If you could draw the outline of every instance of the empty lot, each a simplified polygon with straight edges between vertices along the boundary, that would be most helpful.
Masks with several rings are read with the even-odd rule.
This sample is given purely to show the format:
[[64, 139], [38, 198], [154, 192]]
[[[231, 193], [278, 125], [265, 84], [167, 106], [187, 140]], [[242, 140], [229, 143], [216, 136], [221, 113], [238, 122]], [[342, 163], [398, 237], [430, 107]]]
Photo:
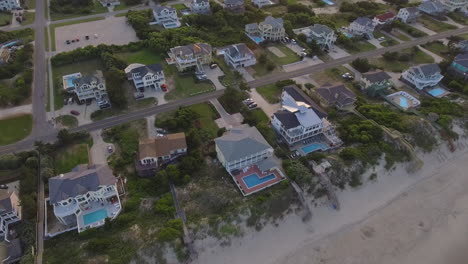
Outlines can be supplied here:
[[[126, 17], [107, 17], [103, 20], [101, 20], [59, 27], [55, 29], [56, 49], [57, 52], [69, 51], [81, 47], [89, 45], [109, 44], [122, 45], [126, 44], [130, 42], [138, 41], [135, 31], [126, 22]], [[71, 43], [67, 45], [66, 40], [78, 39], [79, 37], [80, 42]], [[88, 40], [84, 40], [87, 35], [91, 38]], [[95, 36], [97, 33], [97, 39]]]

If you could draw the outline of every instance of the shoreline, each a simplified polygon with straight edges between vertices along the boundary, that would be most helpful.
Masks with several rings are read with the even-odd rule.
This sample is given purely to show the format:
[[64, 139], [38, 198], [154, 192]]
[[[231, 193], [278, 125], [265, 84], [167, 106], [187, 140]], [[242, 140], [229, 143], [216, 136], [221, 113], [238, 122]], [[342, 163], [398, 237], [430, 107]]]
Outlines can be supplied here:
[[[348, 188], [338, 193], [338, 197], [342, 206], [341, 211], [336, 211], [328, 207], [321, 205], [312, 208], [313, 217], [309, 222], [303, 223], [299, 215], [293, 214], [285, 216], [283, 220], [278, 223], [277, 227], [272, 224], [265, 226], [261, 231], [245, 230], [245, 236], [238, 238], [232, 238], [230, 246], [222, 247], [212, 238], [196, 241], [196, 246], [199, 253], [199, 258], [195, 263], [213, 264], [226, 263], [232, 264], [241, 263], [310, 263], [311, 258], [323, 256], [327, 251], [321, 248], [325, 242], [331, 243], [346, 233], [357, 228], [370, 219], [376, 218], [402, 199], [407, 197], [410, 192], [446, 172], [448, 168], [460, 163], [463, 165], [468, 163], [468, 140], [461, 138], [456, 142], [460, 150], [452, 153], [448, 151], [446, 144], [442, 144], [436, 149], [429, 153], [417, 153], [425, 163], [420, 170], [412, 174], [407, 173], [405, 169], [407, 163], [397, 165], [395, 170], [387, 171], [380, 166], [375, 169], [378, 175], [376, 182], [367, 182], [368, 175], [375, 171], [371, 168], [365, 173], [362, 179], [366, 181], [361, 187], [354, 189]], [[333, 263], [383, 263], [364, 259], [354, 262], [348, 262], [349, 255], [344, 262], [329, 262]], [[378, 232], [371, 228], [360, 235], [366, 237]], [[351, 248], [358, 247], [362, 243], [355, 243]], [[332, 255], [334, 256], [340, 252], [336, 252]], [[347, 242], [352, 243], [355, 239]], [[360, 258], [359, 254], [356, 258]]]

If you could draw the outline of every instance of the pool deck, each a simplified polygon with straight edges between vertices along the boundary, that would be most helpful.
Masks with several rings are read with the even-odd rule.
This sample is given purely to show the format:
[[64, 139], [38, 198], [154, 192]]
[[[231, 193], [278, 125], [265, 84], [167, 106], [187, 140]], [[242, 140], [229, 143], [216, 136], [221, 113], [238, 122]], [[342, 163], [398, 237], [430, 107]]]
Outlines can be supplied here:
[[[285, 178], [281, 171], [277, 168], [273, 168], [270, 170], [263, 172], [255, 165], [251, 165], [247, 171], [242, 171], [238, 174], [232, 176], [236, 184], [240, 190], [243, 195], [246, 196], [262, 190], [275, 184], [281, 181]], [[270, 180], [255, 186], [251, 188], [248, 188], [244, 181], [243, 182], [243, 178], [253, 174], [257, 174], [261, 178], [265, 177], [273, 173], [276, 177]]]
[[86, 225], [84, 223], [84, 215], [90, 214], [97, 211], [102, 210], [106, 210], [108, 218], [113, 219], [120, 213], [121, 209], [120, 203], [118, 200], [113, 203], [109, 202], [102, 202], [104, 203], [92, 201], [86, 208], [83, 208], [83, 213], [77, 216], [78, 231], [81, 232], [89, 228], [92, 228], [101, 226], [105, 224], [105, 219]]

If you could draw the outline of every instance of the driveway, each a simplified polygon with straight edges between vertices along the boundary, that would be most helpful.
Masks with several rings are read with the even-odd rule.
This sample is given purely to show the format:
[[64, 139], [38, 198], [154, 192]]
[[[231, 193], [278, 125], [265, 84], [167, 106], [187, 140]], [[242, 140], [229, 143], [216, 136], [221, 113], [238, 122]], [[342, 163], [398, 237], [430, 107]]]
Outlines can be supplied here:
[[216, 90], [220, 90], [225, 89], [225, 85], [224, 87], [219, 80], [219, 77], [224, 76], [224, 72], [218, 67], [212, 69], [209, 67], [204, 67], [205, 73], [207, 75], [208, 79], [212, 81], [212, 82], [216, 88]]
[[332, 50], [327, 54], [334, 59], [337, 59], [349, 56], [351, 55], [344, 50], [336, 46], [334, 46]]
[[49, 119], [52, 119], [61, 115], [70, 115], [70, 111], [74, 110], [79, 112], [80, 114], [74, 117], [76, 117], [78, 121], [78, 125], [82, 125], [92, 123], [91, 117], [91, 113], [95, 111], [99, 110], [99, 108], [96, 101], [94, 99], [91, 105], [87, 105], [85, 104], [79, 105], [76, 103], [66, 105], [62, 108], [58, 110], [57, 110], [53, 113], [48, 111], [47, 115]]
[[158, 133], [157, 133], [155, 125], [155, 121], [156, 117], [155, 115], [151, 115], [151, 116], [146, 117], [147, 123], [147, 136], [148, 138], [152, 138], [156, 137]]
[[316, 87], [320, 87], [320, 86], [316, 81], [312, 79], [310, 75], [302, 75], [304, 76], [300, 76], [292, 79], [298, 84], [305, 85], [305, 84], [310, 83], [314, 85]]
[[425, 27], [425, 26], [418, 22], [412, 24], [410, 25], [428, 34], [429, 35], [433, 35], [437, 34], [437, 33]]
[[[126, 21], [126, 17], [116, 17], [110, 16], [103, 20], [74, 24], [67, 26], [59, 27], [55, 29], [56, 47], [57, 52], [69, 51], [81, 47], [89, 45], [96, 46], [100, 44], [117, 45], [123, 45], [131, 42], [135, 42], [139, 40], [134, 30]], [[79, 38], [79, 42], [72, 43], [68, 45], [64, 42], [68, 40], [76, 39]], [[89, 36], [90, 40], [85, 40], [85, 36]]]
[[237, 68], [239, 69], [235, 69], [243, 76], [243, 79], [247, 82], [249, 82], [255, 80], [255, 78], [244, 68]]
[[360, 80], [362, 76], [362, 74], [357, 70], [350, 65], [348, 64], [346, 64], [342, 65], [353, 73], [355, 79], [353, 80], [357, 81], [361, 81]]
[[306, 67], [316, 65], [322, 63], [323, 63], [323, 61], [317, 58], [318, 59], [308, 58], [310, 57], [306, 57], [301, 61], [285, 65], [282, 66], [283, 70], [286, 72], [297, 70]]
[[258, 107], [262, 109], [266, 114], [270, 119], [271, 117], [271, 116], [281, 108], [281, 107], [280, 103], [272, 104], [268, 103], [256, 90], [257, 89], [251, 89], [250, 93], [250, 97], [252, 98], [255, 103], [257, 103]]
[[107, 159], [111, 154], [108, 150], [108, 146], [111, 146], [113, 151], [115, 149], [113, 144], [104, 142], [104, 141], [101, 134], [102, 134], [102, 130], [97, 130], [90, 133], [93, 139], [93, 145], [90, 150], [91, 154], [91, 157], [93, 164], [107, 164]]
[[210, 102], [215, 108], [220, 115], [220, 118], [216, 120], [215, 121], [219, 128], [223, 128], [229, 129], [233, 127], [240, 126], [243, 120], [242, 114], [241, 116], [240, 113], [232, 114], [232, 115], [226, 112], [222, 105], [221, 105], [217, 99], [211, 99]]
[[445, 59], [440, 56], [426, 49], [419, 45], [417, 47], [429, 55], [434, 59], [435, 63], [439, 63], [443, 61]]
[[375, 38], [369, 40], [367, 41], [378, 48], [382, 48], [384, 46], [382, 46], [380, 41], [379, 41]]
[[32, 111], [32, 104], [26, 104], [28, 105], [23, 105], [9, 108], [1, 109], [0, 110], [0, 119], [4, 119], [10, 116], [22, 114], [30, 114]]

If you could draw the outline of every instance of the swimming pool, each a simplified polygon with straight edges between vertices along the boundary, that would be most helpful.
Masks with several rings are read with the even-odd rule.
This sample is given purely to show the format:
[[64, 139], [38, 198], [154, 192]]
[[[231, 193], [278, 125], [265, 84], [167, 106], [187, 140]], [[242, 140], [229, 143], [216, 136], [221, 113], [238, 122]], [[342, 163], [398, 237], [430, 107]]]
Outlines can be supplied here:
[[84, 215], [83, 217], [84, 225], [88, 225], [102, 220], [106, 218], [107, 216], [107, 211], [106, 209], [102, 209], [92, 213]]
[[73, 81], [78, 78], [76, 77], [70, 77], [68, 78], [67, 79], [67, 83], [68, 87], [74, 87]]
[[444, 94], [445, 93], [447, 92], [444, 89], [440, 88], [436, 88], [431, 90], [430, 90], [427, 92], [431, 95], [435, 97], [438, 97]]
[[408, 108], [408, 99], [402, 96], [400, 96], [400, 100], [399, 105], [404, 108], [406, 108], [404, 109]]
[[248, 35], [250, 39], [251, 39], [257, 44], [259, 44], [265, 40], [263, 38], [258, 36], [254, 36]]
[[243, 178], [242, 179], [248, 188], [250, 188], [254, 187], [271, 180], [275, 178], [276, 176], [273, 174], [271, 174], [261, 178], [257, 175], [259, 174], [254, 173]]
[[329, 147], [325, 144], [318, 143], [314, 143], [312, 144], [301, 148], [304, 153], [306, 154], [319, 150], [325, 150]]
[[328, 5], [334, 5], [334, 3], [328, 0], [321, 0]]

